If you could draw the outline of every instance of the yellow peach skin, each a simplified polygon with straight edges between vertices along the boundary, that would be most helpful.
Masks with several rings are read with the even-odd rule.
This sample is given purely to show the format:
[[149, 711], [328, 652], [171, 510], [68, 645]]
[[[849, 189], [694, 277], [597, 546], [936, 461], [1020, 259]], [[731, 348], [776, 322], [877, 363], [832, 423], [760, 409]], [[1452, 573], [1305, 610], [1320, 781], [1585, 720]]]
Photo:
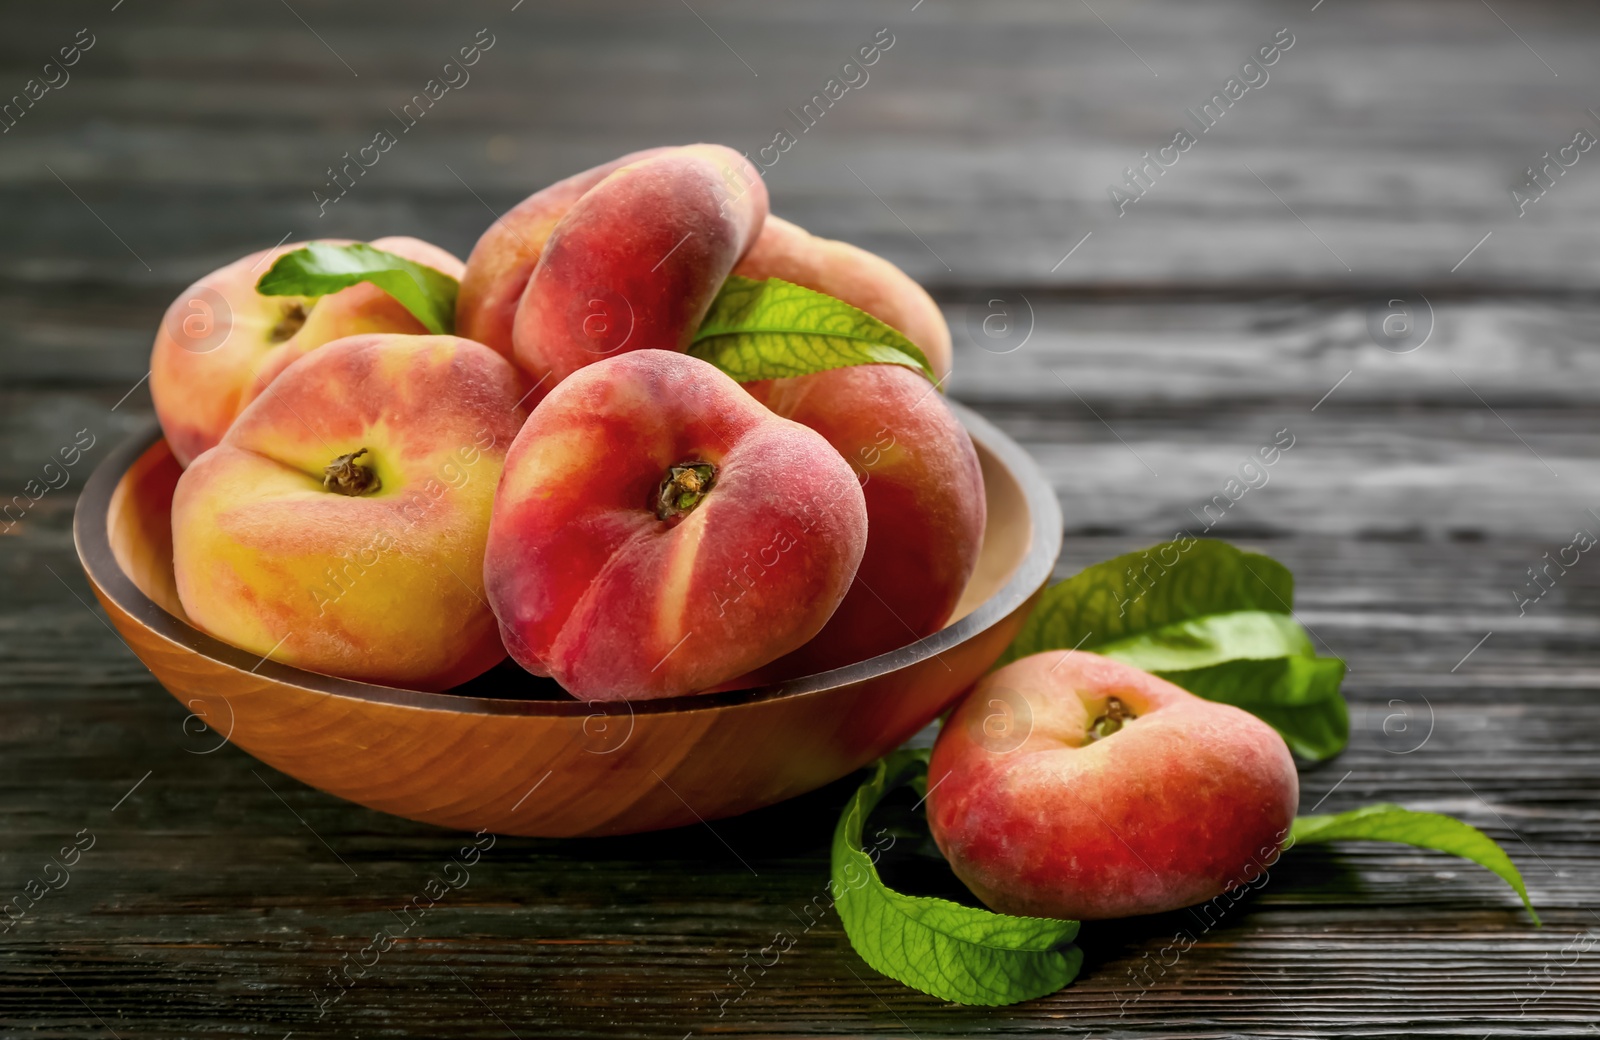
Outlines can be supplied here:
[[493, 498], [507, 452], [526, 414], [520, 404], [528, 384], [507, 360], [480, 344], [450, 336], [377, 335], [348, 337], [312, 351], [288, 367], [265, 394], [245, 409], [217, 446], [198, 457], [178, 481], [173, 504], [174, 563], [179, 597], [191, 620], [214, 636], [250, 652], [313, 671], [382, 684], [440, 691], [483, 672], [504, 657], [495, 620], [483, 598], [483, 556]]
[[[280, 256], [306, 244], [294, 243], [251, 254], [198, 280], [170, 305], [158, 329], [152, 353], [150, 384], [156, 411], [174, 455], [183, 466], [220, 441], [227, 428], [268, 382], [302, 354], [343, 336], [383, 332], [425, 334], [427, 329], [390, 295], [366, 282], [318, 298], [265, 296], [255, 292], [255, 284]], [[442, 249], [412, 237], [392, 237], [375, 240], [373, 246], [435, 268], [458, 280], [465, 271], [461, 261]]]

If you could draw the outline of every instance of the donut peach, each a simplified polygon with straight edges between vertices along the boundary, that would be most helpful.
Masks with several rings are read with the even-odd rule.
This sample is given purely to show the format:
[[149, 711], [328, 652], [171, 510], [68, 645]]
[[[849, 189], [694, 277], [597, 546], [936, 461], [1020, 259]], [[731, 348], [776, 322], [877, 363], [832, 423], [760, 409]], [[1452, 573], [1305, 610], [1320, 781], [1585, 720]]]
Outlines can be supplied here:
[[1298, 777], [1286, 743], [1267, 723], [1234, 706], [1208, 701], [1132, 666], [1085, 652], [1053, 651], [1022, 658], [986, 676], [954, 710], [938, 735], [928, 773], [928, 820], [933, 837], [957, 875], [987, 906], [1006, 914], [1085, 920], [1158, 913], [1204, 902], [1243, 885], [1262, 885], [1288, 834], [1298, 803]]
[[[426, 334], [427, 328], [395, 299], [368, 282], [317, 298], [261, 295], [254, 290], [257, 280], [284, 254], [306, 245], [302, 241], [251, 254], [205, 276], [183, 292], [169, 307], [157, 332], [151, 358], [150, 387], [158, 418], [175, 457], [184, 465], [217, 443], [238, 415], [278, 373], [306, 352], [348, 335], [384, 332]], [[371, 245], [460, 278], [464, 269], [461, 261], [442, 249], [412, 237], [376, 239]]]
[[707, 691], [797, 648], [817, 634], [843, 599], [866, 548], [868, 520], [863, 495], [850, 466], [817, 432], [771, 413], [716, 367], [679, 352], [634, 350], [578, 369], [537, 406], [512, 446], [493, 512], [484, 566], [485, 584], [510, 654], [531, 673], [552, 676], [574, 696], [586, 700], [658, 698]]
[[349, 337], [316, 349], [293, 363], [178, 480], [172, 507], [174, 563], [179, 598], [190, 619], [203, 630], [254, 655], [328, 674], [406, 688], [442, 690], [477, 675], [505, 657], [493, 615], [482, 597], [482, 566], [493, 498], [507, 452], [523, 420], [525, 381], [509, 362], [480, 344], [450, 336], [380, 334]]

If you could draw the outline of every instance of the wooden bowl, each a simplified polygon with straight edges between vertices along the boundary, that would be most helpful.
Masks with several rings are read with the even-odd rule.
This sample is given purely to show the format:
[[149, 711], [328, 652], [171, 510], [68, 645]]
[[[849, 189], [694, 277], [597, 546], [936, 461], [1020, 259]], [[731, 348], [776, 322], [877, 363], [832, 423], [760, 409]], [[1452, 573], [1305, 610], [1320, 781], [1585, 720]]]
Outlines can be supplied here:
[[973, 412], [954, 406], [975, 441], [987, 487], [988, 527], [977, 569], [950, 624], [930, 638], [866, 661], [769, 687], [633, 703], [583, 703], [508, 663], [448, 693], [429, 693], [360, 683], [289, 667], [222, 643], [190, 625], [176, 595], [169, 507], [180, 469], [155, 424], [119, 447], [91, 476], [77, 504], [73, 533], [81, 562], [99, 600], [130, 647], [211, 736], [214, 748], [229, 740], [273, 767], [317, 788], [374, 809], [451, 828], [533, 836], [602, 835], [668, 828], [742, 813], [818, 788], [886, 754], [936, 717], [989, 668], [1010, 642], [1052, 572], [1060, 546], [1061, 514], [1053, 491], [1024, 450]]

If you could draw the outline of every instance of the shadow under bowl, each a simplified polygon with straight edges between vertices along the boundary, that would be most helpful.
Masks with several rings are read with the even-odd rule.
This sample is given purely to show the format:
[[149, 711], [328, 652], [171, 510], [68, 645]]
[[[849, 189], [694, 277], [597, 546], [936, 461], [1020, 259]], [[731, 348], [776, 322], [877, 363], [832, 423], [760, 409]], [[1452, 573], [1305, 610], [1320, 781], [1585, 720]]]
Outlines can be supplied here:
[[431, 693], [368, 684], [292, 668], [223, 643], [190, 624], [178, 600], [173, 574], [170, 505], [180, 469], [155, 424], [129, 439], [98, 467], [79, 498], [74, 519], [75, 543], [88, 580], [118, 631], [160, 682], [192, 712], [196, 728], [216, 746], [229, 742], [308, 785], [379, 811], [451, 828], [545, 837], [634, 833], [736, 815], [816, 789], [881, 757], [933, 720], [988, 670], [1014, 637], [1052, 572], [1060, 548], [1061, 514], [1053, 490], [1025, 451], [980, 416], [951, 403], [973, 438], [986, 482], [988, 525], [976, 570], [949, 625], [927, 638], [876, 658], [767, 687], [639, 702], [581, 702], [508, 663], [446, 693]]

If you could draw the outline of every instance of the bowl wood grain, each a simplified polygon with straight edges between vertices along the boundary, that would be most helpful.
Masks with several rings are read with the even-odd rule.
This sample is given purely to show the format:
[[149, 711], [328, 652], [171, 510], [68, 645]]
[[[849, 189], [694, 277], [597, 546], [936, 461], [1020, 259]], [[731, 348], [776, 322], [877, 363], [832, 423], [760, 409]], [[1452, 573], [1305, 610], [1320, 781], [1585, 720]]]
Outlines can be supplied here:
[[1011, 640], [1052, 571], [1060, 545], [1061, 515], [1053, 491], [1023, 449], [975, 413], [953, 406], [974, 439], [985, 476], [989, 522], [978, 566], [950, 625], [926, 639], [873, 659], [773, 686], [636, 703], [582, 703], [508, 663], [448, 693], [428, 693], [360, 683], [289, 667], [221, 643], [187, 622], [173, 580], [170, 502], [180, 470], [155, 424], [122, 445], [93, 473], [77, 505], [73, 535], [85, 573], [116, 628], [157, 679], [215, 735], [311, 786], [374, 809], [451, 828], [533, 836], [603, 835], [661, 829], [735, 815], [818, 788], [882, 756], [934, 719], [991, 666]]

